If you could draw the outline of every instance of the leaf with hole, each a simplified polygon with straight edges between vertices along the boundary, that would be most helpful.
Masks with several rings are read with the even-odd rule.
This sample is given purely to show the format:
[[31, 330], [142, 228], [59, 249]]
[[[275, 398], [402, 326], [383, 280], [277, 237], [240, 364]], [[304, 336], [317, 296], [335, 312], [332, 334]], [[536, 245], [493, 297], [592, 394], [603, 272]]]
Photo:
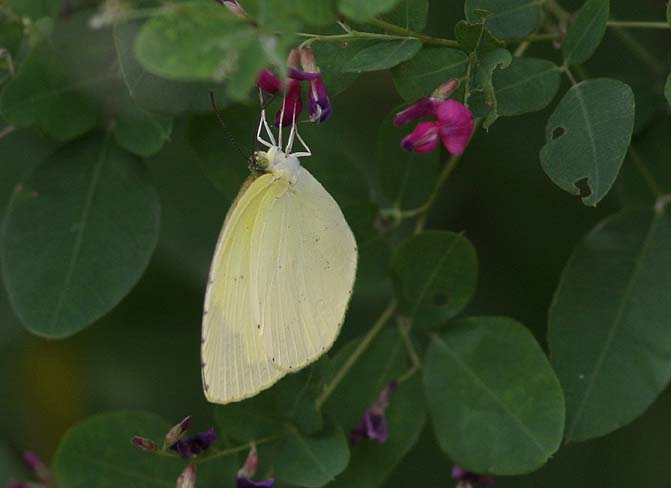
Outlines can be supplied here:
[[537, 28], [542, 16], [541, 2], [537, 0], [466, 0], [465, 5], [466, 18], [470, 21], [477, 21], [479, 17], [475, 11], [480, 10], [486, 10], [493, 14], [487, 18], [487, 26], [493, 35], [501, 39], [517, 39], [525, 37], [533, 33]]
[[319, 435], [307, 437], [295, 432], [290, 433], [282, 446], [275, 462], [275, 471], [278, 478], [288, 485], [312, 488], [317, 488], [325, 485], [332, 480], [346, 468], [350, 458], [349, 447], [344, 434], [340, 428], [334, 426]]
[[360, 51], [345, 64], [343, 71], [350, 72], [356, 72], [377, 71], [392, 68], [397, 65], [412, 58], [422, 48], [422, 43], [417, 40], [409, 39], [411, 40], [404, 40], [381, 42]]
[[425, 231], [403, 242], [398, 248], [392, 260], [392, 271], [394, 280], [396, 295], [401, 313], [414, 319], [419, 326], [440, 326], [444, 321], [457, 315], [469, 302], [475, 290], [477, 280], [478, 264], [475, 250], [469, 241], [461, 235], [446, 231]]
[[1, 251], [5, 283], [15, 312], [29, 331], [44, 337], [63, 338], [78, 332], [110, 311], [138, 281], [148, 264], [158, 238], [160, 209], [158, 196], [148, 177], [146, 170], [138, 160], [112, 143], [109, 136], [94, 136], [66, 145], [36, 168], [29, 178], [17, 186], [10, 203], [5, 221]]
[[656, 210], [641, 208], [624, 211], [601, 222], [579, 244], [564, 269], [549, 312], [548, 342], [553, 363], [566, 394], [567, 416], [566, 438], [574, 442], [604, 435], [629, 423], [642, 414], [667, 387], [671, 378], [671, 337], [667, 332], [671, 310], [668, 294], [671, 284], [671, 217], [668, 208]]
[[456, 39], [463, 50], [468, 53], [474, 53], [475, 59], [481, 58], [492, 50], [505, 47], [505, 42], [495, 37], [490, 31], [488, 27], [488, 18], [481, 18], [477, 21], [459, 21], [455, 27], [455, 35]]
[[496, 71], [508, 69], [513, 59], [511, 54], [507, 49], [497, 48], [485, 54], [479, 62], [474, 77], [474, 85], [472, 89], [473, 93], [482, 95], [483, 102], [486, 108], [481, 114], [475, 113], [474, 116], [486, 116], [482, 126], [487, 130], [495, 122], [499, 115], [498, 110], [497, 98], [492, 79]]
[[[634, 122], [634, 95], [628, 85], [617, 80], [607, 79], [593, 79], [576, 84], [566, 93], [549, 119], [546, 130], [546, 143], [540, 151], [541, 166], [555, 184], [573, 195], [581, 195], [584, 205], [595, 205], [608, 193], [616, 179], [630, 143]], [[581, 190], [580, 185], [584, 182], [586, 186]]]
[[409, 101], [428, 96], [441, 84], [451, 79], [460, 78], [465, 75], [468, 64], [468, 56], [462, 51], [457, 49], [438, 47], [424, 47], [410, 60], [395, 67], [392, 71], [393, 80], [397, 90], [403, 99]]
[[583, 5], [576, 14], [573, 22], [569, 27], [564, 41], [562, 45], [562, 49], [565, 65], [571, 65], [580, 64], [586, 61], [593, 55], [603, 38], [606, 31], [608, 18], [610, 11], [610, 0], [586, 0]]
[[386, 13], [392, 10], [398, 4], [400, 0], [369, 0], [362, 2], [359, 0], [340, 0], [338, 5], [340, 12], [348, 18], [358, 22], [364, 22], [369, 20], [378, 15]]
[[424, 385], [434, 432], [439, 445], [455, 463], [470, 471], [485, 474], [513, 475], [526, 473], [541, 467], [560, 446], [564, 425], [564, 401], [560, 385], [543, 351], [529, 331], [521, 324], [509, 318], [491, 317], [477, 317], [463, 320], [451, 325], [445, 332], [433, 335], [424, 362]]

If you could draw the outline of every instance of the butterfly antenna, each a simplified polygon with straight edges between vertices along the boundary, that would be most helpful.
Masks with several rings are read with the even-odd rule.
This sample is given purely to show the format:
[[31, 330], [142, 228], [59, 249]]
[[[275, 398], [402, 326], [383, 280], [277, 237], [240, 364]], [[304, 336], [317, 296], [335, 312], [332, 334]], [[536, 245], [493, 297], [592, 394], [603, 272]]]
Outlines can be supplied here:
[[209, 92], [212, 107], [214, 112], [217, 118], [225, 132], [231, 143], [236, 150], [243, 158], [246, 162], [248, 159], [248, 157], [242, 149], [239, 144], [237, 140], [231, 131], [224, 121], [219, 111], [215, 101], [214, 95], [212, 91]]

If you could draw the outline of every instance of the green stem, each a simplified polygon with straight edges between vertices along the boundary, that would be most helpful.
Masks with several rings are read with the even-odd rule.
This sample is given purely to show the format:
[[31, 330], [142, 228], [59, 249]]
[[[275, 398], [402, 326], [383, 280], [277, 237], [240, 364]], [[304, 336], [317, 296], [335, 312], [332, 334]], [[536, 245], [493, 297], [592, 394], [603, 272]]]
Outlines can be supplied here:
[[[435, 204], [438, 197], [442, 190], [443, 186], [459, 164], [462, 158], [462, 155], [452, 155], [439, 176], [434, 189], [427, 200], [423, 207], [423, 211], [417, 222], [414, 232], [416, 235], [424, 229], [429, 212]], [[478, 119], [475, 124], [474, 131], [474, 135], [479, 126], [480, 120]]]
[[251, 441], [242, 445], [215, 452], [215, 453], [194, 460], [193, 463], [198, 464], [204, 463], [219, 458], [228, 456], [249, 450], [251, 445], [259, 445], [271, 442], [279, 439], [283, 437], [283, 434], [277, 434], [275, 435], [266, 437]]
[[419, 367], [414, 365], [411, 367], [397, 379], [397, 383], [401, 384], [410, 379], [419, 371]]
[[399, 331], [404, 342], [408, 355], [411, 360], [413, 367], [417, 368], [421, 368], [421, 360], [417, 351], [414, 345], [410, 336], [410, 331], [413, 324], [411, 322], [407, 325], [402, 323], [401, 319], [399, 319], [398, 324]]
[[620, 27], [614, 27], [613, 31], [620, 39], [627, 48], [652, 69], [655, 73], [660, 74], [665, 72], [665, 68], [664, 63], [651, 53], [647, 48], [628, 32]]
[[557, 18], [560, 22], [565, 23], [569, 21], [571, 14], [566, 10], [555, 0], [544, 0], [543, 5], [544, 9], [550, 13]]
[[576, 79], [568, 66], [562, 66], [562, 70], [568, 78], [573, 86], [574, 86], [578, 83]]
[[409, 38], [406, 36], [402, 36], [374, 33], [351, 31], [351, 33], [331, 35], [325, 35], [306, 33], [300, 32], [296, 34], [300, 37], [306, 37], [309, 39], [302, 44], [308, 44], [314, 41], [325, 42], [330, 42], [351, 41], [371, 39], [386, 40], [405, 40]]
[[426, 44], [430, 44], [454, 47], [459, 47], [459, 43], [455, 40], [434, 37], [404, 28], [400, 26], [376, 18], [368, 21], [367, 23], [371, 24], [398, 35], [417, 39]]
[[611, 20], [606, 23], [610, 27], [632, 28], [651, 29], [669, 29], [671, 28], [668, 23], [664, 22], [658, 22], [636, 21], [621, 21]]
[[325, 388], [316, 401], [317, 409], [321, 408], [326, 401], [335, 390], [340, 383], [374, 339], [396, 310], [396, 304], [392, 300], [381, 315], [342, 366], [337, 372], [333, 379]]
[[652, 174], [643, 161], [637, 149], [636, 149], [633, 144], [629, 148], [629, 155], [649, 188], [655, 199], [659, 199], [664, 194], [657, 184]]

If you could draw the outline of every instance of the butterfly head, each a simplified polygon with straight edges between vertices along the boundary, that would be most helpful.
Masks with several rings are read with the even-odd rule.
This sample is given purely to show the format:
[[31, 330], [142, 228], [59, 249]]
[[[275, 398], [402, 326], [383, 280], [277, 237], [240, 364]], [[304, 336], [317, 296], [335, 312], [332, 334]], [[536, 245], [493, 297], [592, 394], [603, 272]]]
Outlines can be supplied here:
[[288, 154], [284, 152], [277, 146], [272, 146], [266, 151], [256, 151], [250, 160], [250, 167], [255, 171], [261, 173], [272, 173], [276, 176], [292, 182], [296, 180], [301, 165], [298, 158], [292, 154]]

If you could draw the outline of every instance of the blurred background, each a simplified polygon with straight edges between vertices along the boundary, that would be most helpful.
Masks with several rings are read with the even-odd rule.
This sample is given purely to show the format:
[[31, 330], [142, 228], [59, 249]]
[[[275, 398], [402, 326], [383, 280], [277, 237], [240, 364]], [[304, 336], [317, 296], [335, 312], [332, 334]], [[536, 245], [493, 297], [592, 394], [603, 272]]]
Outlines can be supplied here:
[[[0, 482], [22, 475], [21, 452], [30, 449], [50, 459], [66, 429], [91, 414], [115, 410], [145, 410], [157, 413], [171, 423], [193, 414], [196, 430], [213, 426], [212, 409], [202, 395], [199, 361], [200, 318], [208, 267], [226, 211], [247, 173], [246, 162], [234, 150], [213, 115], [206, 113], [178, 116], [170, 142], [145, 162], [160, 196], [162, 216], [159, 243], [150, 264], [138, 285], [112, 312], [82, 332], [64, 340], [46, 340], [30, 335], [15, 318], [4, 290], [0, 287]], [[540, 167], [538, 155], [551, 107], [541, 112], [516, 118], [502, 118], [487, 132], [480, 130], [433, 210], [427, 227], [463, 232], [476, 246], [480, 265], [478, 289], [466, 315], [504, 315], [518, 319], [531, 329], [544, 346], [548, 309], [560, 273], [575, 244], [594, 224], [636, 196], [637, 176], [624, 167], [616, 189], [596, 208], [589, 208], [554, 185]], [[360, 242], [361, 266], [353, 301], [343, 332], [334, 348], [368, 329], [383, 307], [390, 293], [387, 269], [388, 250], [372, 232], [371, 201], [384, 206], [378, 187], [386, 162], [377, 158], [377, 131], [384, 118], [401, 103], [388, 74], [378, 73], [360, 77], [351, 87], [333, 98], [334, 116], [327, 124], [302, 131], [315, 156], [306, 164], [341, 204]], [[587, 487], [671, 486], [671, 393], [667, 392], [636, 422], [602, 439], [564, 446], [544, 468], [530, 476], [499, 479], [500, 486]], [[671, 162], [671, 117], [647, 91], [656, 78], [649, 66], [632, 56], [622, 57], [628, 48], [620, 35], [610, 29], [595, 58], [585, 67], [591, 77], [605, 74], [631, 83], [637, 94], [637, 143], [649, 162], [662, 168]], [[18, 130], [0, 139], [0, 206], [4, 208], [17, 181], [59, 147], [36, 130]], [[435, 444], [428, 424], [418, 444], [389, 478], [385, 486], [449, 486], [450, 462]], [[665, 0], [613, 0], [613, 18], [658, 21], [664, 18]], [[463, 18], [463, 2], [431, 1], [429, 33], [449, 37], [455, 22]], [[227, 106], [222, 114], [244, 148], [250, 150], [256, 107]], [[628, 31], [637, 41], [649, 46], [669, 71], [671, 38], [668, 32]], [[533, 45], [527, 54], [559, 60], [560, 56], [550, 45]], [[576, 10], [580, 0], [562, 1], [568, 10]], [[207, 90], [199, 94], [207, 101]]]

